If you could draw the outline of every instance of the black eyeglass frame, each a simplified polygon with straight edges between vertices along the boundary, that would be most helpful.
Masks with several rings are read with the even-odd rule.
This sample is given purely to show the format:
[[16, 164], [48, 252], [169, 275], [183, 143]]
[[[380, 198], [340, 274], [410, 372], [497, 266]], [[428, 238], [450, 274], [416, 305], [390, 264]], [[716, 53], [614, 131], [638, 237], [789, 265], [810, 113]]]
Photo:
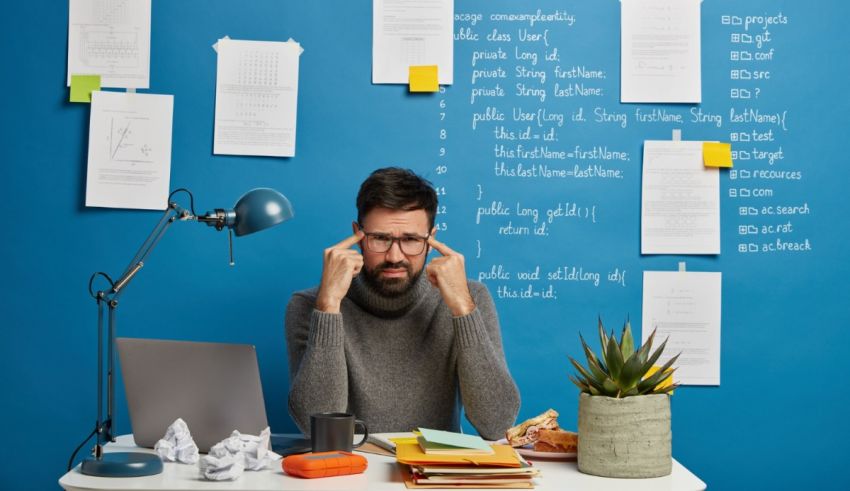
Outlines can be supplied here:
[[[407, 256], [418, 256], [426, 252], [429, 246], [427, 241], [431, 237], [430, 233], [424, 237], [419, 235], [405, 235], [398, 237], [394, 237], [388, 234], [367, 232], [364, 230], [362, 224], [358, 223], [358, 226], [364, 234], [364, 248], [376, 254], [384, 254], [390, 250], [397, 241], [400, 251]], [[405, 251], [401, 241], [405, 239], [410, 239], [412, 238], [421, 239], [423, 242], [423, 248], [419, 253], [411, 254]], [[370, 247], [368, 239], [371, 237], [388, 238], [390, 242], [388, 247], [382, 251], [377, 251]]]

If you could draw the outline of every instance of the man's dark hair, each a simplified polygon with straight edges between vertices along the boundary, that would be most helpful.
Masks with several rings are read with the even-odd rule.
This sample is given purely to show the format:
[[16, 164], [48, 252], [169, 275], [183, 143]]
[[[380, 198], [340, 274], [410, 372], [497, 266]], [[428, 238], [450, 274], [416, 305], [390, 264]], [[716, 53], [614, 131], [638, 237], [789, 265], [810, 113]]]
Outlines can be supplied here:
[[409, 211], [422, 209], [426, 212], [429, 222], [429, 230], [434, 226], [437, 203], [437, 195], [431, 183], [408, 169], [403, 169], [395, 167], [388, 167], [376, 170], [363, 182], [357, 196], [358, 223], [362, 224], [363, 218], [373, 209], [379, 207], [395, 210]]

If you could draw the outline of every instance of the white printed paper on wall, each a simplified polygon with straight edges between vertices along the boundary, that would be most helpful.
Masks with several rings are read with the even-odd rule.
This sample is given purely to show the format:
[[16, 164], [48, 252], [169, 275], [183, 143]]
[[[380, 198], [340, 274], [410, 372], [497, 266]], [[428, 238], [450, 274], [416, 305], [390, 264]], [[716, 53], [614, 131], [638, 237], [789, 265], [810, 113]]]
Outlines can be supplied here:
[[646, 341], [653, 329], [657, 329], [653, 345], [657, 347], [669, 337], [663, 354], [656, 364], [660, 366], [677, 354], [681, 353], [674, 365], [676, 371], [673, 377], [675, 382], [684, 385], [720, 385], [721, 272], [675, 272], [645, 271], [643, 283], [642, 341]]
[[287, 42], [245, 41], [222, 38], [216, 43], [218, 56], [216, 87], [214, 154], [291, 157], [295, 155], [299, 57], [302, 51], [299, 44], [291, 40]]
[[67, 84], [70, 88], [72, 75], [101, 75], [101, 88], [149, 88], [151, 17], [151, 0], [69, 0], [68, 56]]
[[409, 80], [409, 66], [437, 65], [438, 84], [453, 84], [453, 26], [454, 0], [373, 0], [373, 49], [372, 82], [376, 84], [407, 84]]
[[621, 103], [701, 103], [700, 10], [701, 0], [621, 0]]
[[99, 207], [162, 210], [166, 209], [170, 183], [173, 101], [172, 95], [96, 91], [92, 93], [86, 195], [86, 206]]
[[641, 213], [641, 254], [720, 254], [720, 221], [719, 176], [718, 169], [703, 166], [702, 141], [644, 141]]

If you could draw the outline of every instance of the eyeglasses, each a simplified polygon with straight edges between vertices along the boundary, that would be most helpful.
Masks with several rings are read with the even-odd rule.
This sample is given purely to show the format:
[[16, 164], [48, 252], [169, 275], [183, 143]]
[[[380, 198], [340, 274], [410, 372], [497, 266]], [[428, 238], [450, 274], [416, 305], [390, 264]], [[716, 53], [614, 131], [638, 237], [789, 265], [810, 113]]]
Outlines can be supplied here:
[[394, 237], [388, 234], [374, 233], [365, 233], [365, 246], [370, 252], [377, 253], [385, 253], [392, 248], [393, 243], [398, 242], [401, 252], [409, 256], [414, 256], [422, 254], [425, 250], [427, 241], [430, 235], [423, 237], [415, 235], [407, 235], [400, 237]]

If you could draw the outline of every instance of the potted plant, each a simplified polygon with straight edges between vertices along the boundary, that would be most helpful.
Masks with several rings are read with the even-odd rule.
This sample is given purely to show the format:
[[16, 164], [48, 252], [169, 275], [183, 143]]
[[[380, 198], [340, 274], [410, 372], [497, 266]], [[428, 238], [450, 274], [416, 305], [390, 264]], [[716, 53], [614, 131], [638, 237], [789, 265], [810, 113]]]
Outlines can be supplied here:
[[629, 322], [625, 323], [618, 343], [612, 330], [610, 337], [606, 333], [600, 317], [598, 324], [602, 355], [598, 359], [580, 335], [587, 362], [586, 368], [570, 356], [570, 360], [578, 373], [569, 379], [581, 390], [579, 404], [578, 429], [579, 439], [577, 460], [579, 472], [607, 477], [634, 478], [658, 477], [670, 474], [672, 469], [670, 407], [670, 394], [678, 385], [672, 383], [672, 367], [679, 355], [674, 356], [659, 368], [653, 366], [664, 350], [666, 339], [654, 352], [650, 353], [655, 335], [655, 329], [643, 346], [635, 346]]

